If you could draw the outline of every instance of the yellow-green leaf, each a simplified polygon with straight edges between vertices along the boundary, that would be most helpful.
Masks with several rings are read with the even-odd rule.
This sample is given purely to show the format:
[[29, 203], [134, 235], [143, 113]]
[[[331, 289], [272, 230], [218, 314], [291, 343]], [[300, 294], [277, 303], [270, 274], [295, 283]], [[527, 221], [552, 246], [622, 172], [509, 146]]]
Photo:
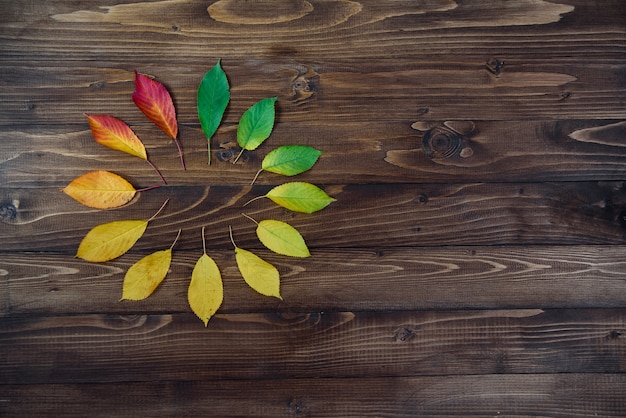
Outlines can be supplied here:
[[96, 226], [84, 237], [79, 246], [76, 256], [90, 262], [103, 262], [111, 260], [120, 256], [127, 252], [137, 241], [144, 233], [149, 222], [145, 220], [127, 220], [125, 221], [117, 221]]
[[295, 257], [309, 257], [310, 253], [302, 236], [295, 228], [285, 222], [274, 220], [264, 220], [259, 222], [256, 231], [258, 237], [262, 244], [271, 250], [279, 254]]
[[102, 170], [87, 173], [75, 179], [69, 184], [62, 191], [83, 205], [100, 209], [107, 209], [121, 206], [129, 202], [136, 195], [136, 190], [130, 183], [120, 176], [111, 172]]
[[320, 188], [312, 184], [304, 182], [290, 182], [275, 187], [266, 194], [265, 196], [273, 201], [277, 204], [288, 209], [296, 212], [311, 213], [321, 210], [336, 200], [328, 195]]
[[280, 293], [280, 279], [278, 270], [271, 264], [267, 262], [252, 252], [236, 247], [235, 248], [235, 256], [238, 267], [246, 283], [254, 290], [263, 295], [276, 297], [282, 300]]
[[264, 99], [256, 103], [244, 112], [240, 120], [237, 131], [237, 141], [242, 149], [251, 150], [255, 149], [269, 137], [274, 126], [275, 118], [275, 103], [278, 97], [274, 97]]
[[193, 270], [190, 284], [188, 290], [188, 301], [192, 310], [203, 322], [207, 326], [210, 318], [214, 315], [221, 305], [223, 300], [223, 287], [221, 275], [218, 266], [205, 252], [197, 262]]
[[123, 285], [122, 300], [141, 300], [146, 298], [151, 295], [163, 280], [169, 270], [172, 257], [172, 249], [168, 249], [155, 252], [146, 256], [130, 267], [125, 276]]
[[277, 148], [268, 153], [262, 161], [262, 168], [263, 170], [287, 176], [293, 176], [309, 170], [315, 164], [322, 152], [312, 147], [303, 145], [286, 145]]

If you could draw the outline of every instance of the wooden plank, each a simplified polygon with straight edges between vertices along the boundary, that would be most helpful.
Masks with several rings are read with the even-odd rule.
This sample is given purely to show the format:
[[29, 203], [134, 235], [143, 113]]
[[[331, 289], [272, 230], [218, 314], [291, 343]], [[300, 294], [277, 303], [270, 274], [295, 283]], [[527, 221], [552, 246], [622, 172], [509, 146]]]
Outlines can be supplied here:
[[594, 58], [613, 53], [623, 54], [624, 28], [624, 9], [620, 0], [604, 1], [600, 8], [585, 0], [569, 0], [563, 5], [553, 1], [518, 0], [505, 2], [434, 0], [418, 3], [385, 0], [335, 1], [314, 0], [298, 2], [279, 0], [264, 3], [263, 8], [228, 0], [214, 2], [209, 6], [189, 0], [151, 2], [115, 1], [99, 1], [97, 5], [56, 0], [40, 3], [2, 2], [0, 56], [18, 63], [25, 54], [35, 55], [41, 60], [101, 60], [111, 56], [126, 60], [140, 59], [151, 63], [165, 56], [185, 62], [201, 62], [209, 56], [247, 57], [252, 56], [320, 58], [413, 56], [449, 54], [453, 56], [473, 51], [478, 55], [487, 56], [504, 51], [549, 59], [558, 56], [569, 56], [571, 51]]
[[[432, 120], [494, 120], [625, 119], [626, 108], [622, 99], [626, 91], [624, 58], [607, 58], [591, 64], [587, 55], [552, 62], [541, 59], [496, 58], [504, 63], [495, 75], [491, 63], [495, 58], [477, 55], [465, 58], [444, 57], [433, 60], [423, 58], [390, 60], [298, 61], [289, 58], [271, 59], [251, 57], [246, 60], [223, 59], [222, 63], [232, 87], [231, 102], [225, 115], [225, 123], [236, 124], [244, 111], [261, 98], [278, 96], [279, 122], [327, 121], [338, 122], [427, 119]], [[168, 86], [175, 100], [179, 122], [197, 124], [196, 91], [202, 76], [217, 62], [216, 58], [198, 65], [160, 62], [142, 65], [134, 61], [56, 62], [44, 63], [30, 60], [17, 66], [12, 60], [1, 67], [4, 100], [0, 104], [0, 125], [69, 124], [84, 124], [83, 112], [112, 114], [132, 124], [146, 123], [146, 119], [129, 99], [134, 89], [134, 69], [152, 75]]]
[[1, 385], [0, 415], [16, 417], [27, 416], [32, 418], [59, 415], [66, 417], [102, 417], [173, 416], [268, 417], [272, 418], [302, 416], [355, 418], [389, 416], [397, 417], [432, 416], [545, 416], [569, 418], [579, 416], [622, 416], [626, 406], [626, 377], [622, 374], [531, 374], [527, 375], [494, 375], [357, 379], [312, 379], [230, 380], [182, 382], [178, 381], [78, 385], [66, 384], [34, 385]]
[[0, 350], [6, 354], [0, 358], [0, 373], [3, 384], [14, 384], [229, 379], [353, 377], [482, 374], [552, 373], [622, 373], [626, 357], [626, 341], [623, 337], [626, 309], [528, 310], [400, 312], [376, 313], [367, 312], [259, 313], [215, 315], [207, 328], [192, 314], [123, 316], [108, 314], [8, 318], [0, 322]]
[[[296, 179], [321, 184], [333, 184], [340, 178], [343, 183], [508, 182], [623, 180], [626, 176], [626, 121], [570, 120], [514, 122], [470, 121], [449, 121], [427, 122], [416, 119], [399, 122], [323, 122], [279, 123], [266, 143], [254, 151], [246, 151], [236, 165], [230, 164], [239, 153], [234, 125], [224, 126], [212, 141], [212, 164], [207, 166], [207, 142], [199, 127], [183, 126], [179, 132], [188, 171], [181, 171], [175, 144], [154, 126], [136, 125], [131, 126], [148, 147], [149, 157], [172, 185], [249, 185], [267, 153], [276, 147], [296, 143], [311, 145], [325, 152], [313, 169], [301, 175]], [[82, 125], [15, 127], [3, 129], [0, 134], [3, 147], [0, 151], [0, 182], [4, 187], [19, 188], [42, 187], [63, 188], [75, 178], [89, 171], [98, 169], [114, 171], [132, 181], [138, 187], [147, 187], [160, 181], [148, 164], [126, 154], [103, 147], [95, 142], [85, 120]], [[285, 179], [266, 172], [257, 179], [256, 184], [275, 184]]]
[[260, 248], [255, 233], [256, 225], [242, 216], [243, 211], [257, 220], [276, 219], [288, 222], [300, 231], [311, 248], [370, 247], [476, 245], [563, 245], [624, 244], [624, 185], [620, 182], [576, 183], [427, 184], [383, 185], [324, 185], [324, 190], [338, 200], [322, 211], [312, 214], [299, 214], [287, 211], [267, 199], [244, 206], [248, 201], [267, 192], [270, 187], [192, 186], [164, 187], [143, 193], [128, 206], [116, 210], [102, 211], [85, 207], [54, 189], [1, 189], [3, 218], [0, 251], [35, 251], [62, 252], [73, 255], [81, 240], [90, 229], [99, 224], [118, 220], [150, 218], [166, 200], [170, 199], [164, 212], [151, 222], [145, 235], [136, 245], [137, 251], [169, 248], [179, 228], [183, 230], [177, 249], [201, 249], [199, 233], [202, 226], [207, 226], [207, 246], [211, 249], [233, 248], [228, 236], [229, 224], [233, 228], [240, 247]]
[[[317, 250], [308, 260], [297, 260], [261, 251], [263, 258], [275, 265], [282, 274], [281, 292], [283, 300], [259, 296], [246, 285], [238, 272], [232, 251], [210, 251], [221, 270], [226, 294], [220, 313], [257, 312], [364, 310], [471, 309], [523, 308], [534, 306], [546, 308], [584, 308], [625, 306], [623, 279], [626, 275], [626, 246], [598, 246], [532, 247], [391, 248], [375, 250], [327, 249]], [[94, 313], [137, 314], [190, 312], [185, 296], [193, 267], [201, 251], [175, 251], [171, 270], [166, 279], [151, 297], [141, 302], [119, 302], [125, 271], [144, 254], [132, 252], [118, 260], [104, 264], [91, 264], [63, 255], [39, 254], [1, 254], [0, 269], [4, 277], [4, 307], [1, 314], [28, 314], [51, 315]]]

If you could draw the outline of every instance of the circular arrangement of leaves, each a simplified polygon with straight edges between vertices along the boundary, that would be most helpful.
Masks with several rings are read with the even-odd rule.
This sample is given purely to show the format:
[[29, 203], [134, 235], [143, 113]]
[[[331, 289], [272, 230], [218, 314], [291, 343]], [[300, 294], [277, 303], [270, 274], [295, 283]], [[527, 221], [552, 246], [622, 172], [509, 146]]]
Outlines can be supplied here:
[[[90, 262], [106, 262], [121, 256], [130, 250], [143, 235], [151, 221], [159, 215], [166, 205], [166, 200], [156, 213], [147, 220], [122, 220], [99, 225], [90, 230], [80, 243], [76, 256]], [[159, 186], [139, 190], [121, 176], [104, 169], [87, 173], [75, 179], [62, 191], [82, 204], [93, 208], [108, 209], [123, 206], [132, 200], [138, 192], [146, 191]], [[178, 127], [175, 109], [170, 94], [161, 83], [135, 71], [135, 91], [131, 98], [144, 115], [174, 141], [178, 149], [182, 169], [186, 169], [182, 151], [178, 139]], [[214, 260], [207, 254], [203, 227], [202, 231], [203, 253], [194, 266], [188, 290], [188, 302], [191, 309], [206, 325], [221, 306], [223, 299], [223, 285], [220, 270]], [[205, 74], [197, 90], [198, 117], [208, 144], [220, 125], [230, 99], [230, 85], [219, 60], [216, 65]], [[141, 300], [150, 296], [165, 278], [170, 268], [173, 249], [181, 233], [180, 229], [170, 248], [154, 252], [144, 257], [131, 266], [125, 274], [121, 300]], [[86, 115], [95, 142], [145, 160], [159, 176], [164, 185], [168, 183], [153, 163], [149, 160], [143, 143], [125, 122], [110, 115]], [[270, 136], [274, 126], [276, 97], [263, 99], [252, 105], [240, 118], [237, 130], [237, 141], [241, 151], [235, 162], [245, 150], [255, 150]], [[253, 199], [267, 198], [293, 212], [312, 213], [323, 209], [335, 200], [318, 187], [309, 183], [296, 181], [282, 184], [273, 188], [266, 194]], [[277, 268], [250, 251], [237, 247], [229, 227], [229, 235], [234, 248], [236, 263], [245, 282], [260, 295], [280, 298], [280, 277]], [[312, 168], [323, 152], [310, 146], [295, 144], [281, 146], [270, 151], [262, 161], [262, 166], [253, 179], [252, 184], [263, 170], [285, 176], [294, 176]], [[275, 253], [293, 257], [309, 257], [310, 253], [302, 235], [292, 226], [282, 221], [269, 219], [257, 221], [243, 214], [257, 225], [256, 234], [262, 244]], [[211, 149], [208, 145], [208, 161], [210, 165]]]

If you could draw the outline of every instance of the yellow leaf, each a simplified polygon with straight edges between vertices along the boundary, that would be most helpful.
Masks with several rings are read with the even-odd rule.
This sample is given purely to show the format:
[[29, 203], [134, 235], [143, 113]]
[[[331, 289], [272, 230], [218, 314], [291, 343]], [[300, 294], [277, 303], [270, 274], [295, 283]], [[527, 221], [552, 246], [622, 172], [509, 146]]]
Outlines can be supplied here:
[[207, 326], [210, 318], [214, 315], [221, 305], [223, 300], [223, 287], [221, 275], [218, 267], [214, 261], [205, 252], [197, 262], [193, 270], [190, 284], [188, 290], [188, 301], [190, 306], [193, 311], [203, 322]]
[[146, 229], [149, 222], [153, 220], [163, 209], [170, 199], [167, 199], [156, 213], [149, 220], [137, 220], [117, 221], [105, 224], [99, 225], [90, 230], [81, 242], [77, 251], [76, 257], [92, 262], [103, 262], [111, 260], [120, 256], [127, 252], [137, 241], [142, 236]]
[[295, 257], [309, 257], [310, 253], [302, 236], [295, 228], [285, 222], [274, 220], [264, 220], [259, 222], [256, 231], [258, 237], [262, 244], [271, 250], [279, 254]]
[[123, 205], [129, 202], [136, 195], [136, 190], [128, 181], [116, 174], [102, 170], [87, 173], [75, 179], [67, 186], [62, 191], [85, 206], [101, 209], [115, 208]]
[[126, 221], [117, 221], [105, 224], [99, 225], [90, 230], [80, 243], [76, 256], [90, 262], [103, 262], [111, 260], [120, 256], [127, 252], [137, 241], [144, 233], [149, 222], [145, 220], [128, 220]]
[[278, 270], [272, 265], [251, 252], [237, 247], [235, 247], [235, 255], [238, 267], [246, 283], [254, 290], [263, 295], [276, 297], [282, 300], [280, 293], [280, 279]]
[[168, 249], [155, 252], [146, 256], [130, 267], [125, 276], [123, 286], [123, 291], [121, 300], [141, 300], [150, 296], [163, 280], [169, 270], [172, 257], [172, 249]]

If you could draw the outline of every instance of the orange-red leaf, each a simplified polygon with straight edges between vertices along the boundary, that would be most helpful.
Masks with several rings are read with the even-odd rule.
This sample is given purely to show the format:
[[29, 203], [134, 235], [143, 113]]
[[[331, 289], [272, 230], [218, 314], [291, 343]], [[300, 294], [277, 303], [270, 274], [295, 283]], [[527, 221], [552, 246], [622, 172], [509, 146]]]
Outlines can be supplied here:
[[156, 125], [167, 135], [176, 140], [178, 133], [178, 128], [175, 110], [171, 96], [165, 87], [160, 83], [150, 78], [135, 71], [135, 91], [132, 96], [132, 99], [138, 108]]
[[119, 207], [129, 202], [136, 195], [136, 190], [128, 181], [116, 174], [102, 170], [87, 173], [75, 179], [67, 186], [62, 191], [82, 204], [93, 208], [104, 209]]
[[118, 150], [143, 159], [147, 161], [147, 154], [144, 146], [141, 141], [126, 123], [121, 120], [109, 115], [89, 115], [85, 114], [88, 120], [95, 141], [112, 149]]

